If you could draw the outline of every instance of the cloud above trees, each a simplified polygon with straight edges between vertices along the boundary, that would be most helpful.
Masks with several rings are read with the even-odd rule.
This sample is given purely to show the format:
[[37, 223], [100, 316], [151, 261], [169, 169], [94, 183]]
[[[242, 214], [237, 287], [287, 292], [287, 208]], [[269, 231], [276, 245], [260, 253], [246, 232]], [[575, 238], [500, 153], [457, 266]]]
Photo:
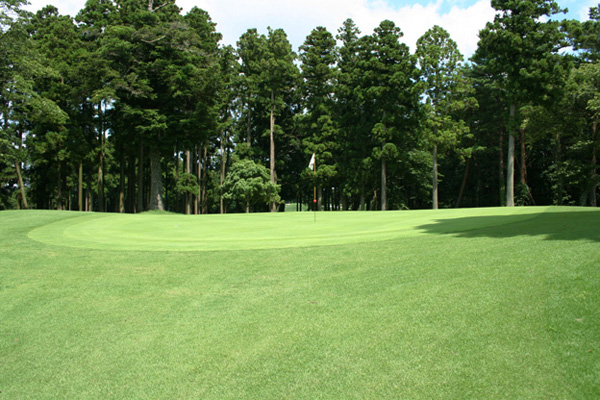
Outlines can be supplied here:
[[185, 9], [194, 5], [207, 10], [218, 25], [217, 30], [223, 34], [225, 43], [234, 44], [239, 36], [249, 28], [256, 28], [261, 32], [265, 32], [267, 26], [285, 29], [295, 49], [301, 45], [308, 34], [317, 26], [324, 26], [335, 35], [345, 19], [352, 18], [363, 34], [370, 34], [382, 20], [390, 19], [403, 30], [405, 42], [414, 51], [416, 40], [435, 24], [444, 27], [458, 44], [462, 53], [468, 56], [474, 52], [477, 44], [477, 34], [495, 14], [488, 0], [482, 0], [465, 7], [454, 6], [448, 9], [441, 0], [427, 5], [415, 4], [408, 6], [394, 6], [390, 1], [342, 0], [257, 0], [253, 1], [233, 0], [226, 2], [219, 0], [184, 0], [177, 3]]
[[[478, 39], [478, 32], [495, 16], [489, 0], [470, 0], [458, 1], [436, 0], [430, 2], [426, 0], [409, 2], [394, 0], [227, 0], [175, 0], [185, 13], [194, 6], [206, 10], [217, 25], [217, 31], [223, 34], [223, 43], [235, 46], [238, 39], [248, 28], [257, 28], [260, 33], [266, 33], [267, 27], [284, 29], [296, 51], [312, 30], [318, 26], [324, 26], [335, 35], [346, 18], [352, 18], [363, 34], [371, 34], [373, 30], [383, 20], [388, 19], [394, 21], [404, 34], [404, 41], [414, 52], [417, 39], [434, 25], [442, 26], [457, 43], [460, 51], [467, 59], [475, 51]], [[74, 16], [84, 6], [85, 0], [31, 0], [31, 5], [26, 8], [32, 11], [38, 10], [47, 4], [54, 4], [61, 13]], [[585, 0], [583, 5], [579, 0], [562, 0], [561, 5], [570, 9], [570, 18], [587, 19], [589, 7], [595, 5], [596, 0]]]

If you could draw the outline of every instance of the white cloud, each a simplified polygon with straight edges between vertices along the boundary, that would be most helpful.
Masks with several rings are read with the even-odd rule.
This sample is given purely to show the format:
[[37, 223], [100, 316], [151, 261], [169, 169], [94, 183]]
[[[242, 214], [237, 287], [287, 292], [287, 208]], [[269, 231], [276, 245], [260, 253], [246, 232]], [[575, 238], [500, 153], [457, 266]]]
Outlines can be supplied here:
[[[433, 25], [439, 25], [446, 29], [457, 43], [462, 53], [468, 58], [475, 50], [478, 38], [476, 34], [495, 16], [488, 0], [482, 0], [470, 6], [463, 7], [453, 6], [447, 13], [442, 13], [442, 0], [437, 0], [425, 6], [417, 4], [403, 7], [393, 7], [385, 0], [229, 0], [178, 0], [177, 3], [185, 12], [194, 6], [205, 9], [217, 25], [217, 30], [222, 33], [224, 43], [235, 45], [241, 34], [250, 28], [256, 28], [262, 33], [266, 32], [267, 25], [273, 28], [284, 28], [295, 50], [301, 45], [308, 34], [318, 26], [324, 26], [335, 35], [345, 19], [352, 18], [363, 34], [371, 34], [374, 28], [384, 19], [391, 19], [403, 31], [405, 43], [414, 51], [416, 40]], [[36, 10], [47, 4], [55, 4], [61, 13], [74, 16], [85, 5], [83, 0], [33, 0], [29, 10]]]
[[598, 5], [597, 1], [595, 0], [589, 0], [582, 5], [578, 8], [578, 16], [581, 21], [585, 21], [589, 20], [589, 9]]
[[179, 4], [186, 10], [193, 4], [208, 11], [212, 18], [218, 25], [218, 29], [224, 36], [224, 42], [234, 44], [242, 33], [249, 28], [256, 28], [261, 32], [265, 32], [268, 25], [274, 28], [283, 28], [287, 33], [295, 49], [299, 47], [311, 30], [318, 26], [324, 26], [335, 35], [345, 19], [352, 18], [363, 34], [371, 34], [373, 30], [382, 20], [391, 19], [404, 32], [404, 40], [414, 52], [416, 40], [435, 24], [444, 27], [458, 44], [461, 51], [466, 57], [470, 56], [476, 48], [479, 30], [483, 28], [486, 22], [492, 20], [495, 12], [490, 6], [488, 0], [482, 0], [469, 7], [461, 8], [454, 6], [445, 15], [440, 12], [441, 0], [425, 6], [418, 4], [393, 9], [386, 1], [380, 0], [370, 2], [363, 0], [263, 0], [256, 1], [232, 0], [227, 2], [211, 0], [185, 0]]

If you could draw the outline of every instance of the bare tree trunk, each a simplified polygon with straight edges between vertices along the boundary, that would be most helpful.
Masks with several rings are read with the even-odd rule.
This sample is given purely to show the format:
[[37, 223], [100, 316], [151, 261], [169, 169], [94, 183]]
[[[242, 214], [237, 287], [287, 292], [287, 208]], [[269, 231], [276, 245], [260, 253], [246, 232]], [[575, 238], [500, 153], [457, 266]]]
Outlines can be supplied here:
[[98, 211], [105, 211], [104, 186], [103, 167], [105, 151], [105, 134], [102, 110], [102, 103], [98, 104], [99, 125], [100, 139], [100, 150], [98, 164], [98, 178], [97, 182], [98, 190]]
[[248, 112], [247, 125], [246, 129], [247, 129], [246, 135], [246, 139], [248, 147], [250, 148], [252, 144], [251, 137], [251, 112], [252, 110], [250, 104], [250, 94], [248, 97]]
[[125, 157], [124, 153], [121, 154], [120, 171], [120, 177], [119, 200], [119, 213], [124, 213], [125, 211]]
[[[191, 205], [192, 201], [192, 197], [191, 193], [186, 192], [185, 197], [185, 214], [187, 215], [191, 214], [192, 209]], [[185, 153], [185, 170], [186, 174], [191, 174], [191, 154], [190, 150], [186, 150]]]
[[98, 176], [97, 180], [98, 192], [98, 211], [105, 211], [104, 208], [104, 197], [103, 178], [102, 157], [101, 155], [98, 167]]
[[[432, 209], [438, 209], [438, 171], [437, 162], [438, 150], [437, 145], [434, 145], [433, 152], [433, 168], [432, 173], [433, 171], [432, 192]], [[434, 136], [438, 136], [435, 128], [434, 127]]]
[[[556, 143], [555, 162], [555, 166], [559, 166], [562, 160], [562, 149], [560, 131], [559, 129], [556, 134]], [[556, 205], [563, 205], [563, 195], [564, 185], [562, 177], [562, 174], [558, 174], [557, 188], [556, 197]]]
[[[506, 207], [514, 207], [514, 160], [515, 142], [515, 138], [512, 132], [509, 133], [508, 148], [507, 170], [506, 199]], [[510, 108], [510, 123], [514, 126], [516, 118], [515, 119], [516, 111], [516, 105], [511, 103]]]
[[324, 209], [323, 206], [323, 190], [322, 185], [318, 185], [317, 188], [317, 203], [316, 207], [317, 211], [321, 211]]
[[195, 200], [194, 203], [194, 214], [200, 214], [201, 195], [202, 173], [202, 161], [200, 152], [198, 148], [196, 146], [195, 151], [195, 153], [198, 161], [196, 171], [196, 175], [198, 182], [199, 186], [199, 190]]
[[136, 203], [136, 212], [139, 213], [144, 211], [144, 184], [143, 186], [144, 180], [144, 155], [143, 138], [140, 138], [138, 153], [138, 164], [137, 187], [137, 191], [136, 195], [137, 199]]
[[526, 155], [525, 131], [523, 128], [522, 128], [519, 129], [520, 137], [520, 174], [520, 183], [523, 185], [527, 185], [527, 178]]
[[465, 171], [458, 198], [455, 204], [455, 208], [459, 208], [462, 201], [462, 200], [466, 186], [467, 181], [469, 173], [470, 165], [471, 161], [471, 157], [470, 156], [467, 160]]
[[64, 209], [62, 199], [62, 174], [61, 170], [62, 164], [59, 160], [57, 166], [57, 210], [62, 210]]
[[527, 182], [527, 167], [526, 144], [526, 138], [525, 131], [522, 127], [520, 130], [521, 160], [521, 166], [520, 173], [521, 171], [520, 177], [521, 183], [527, 190], [527, 195], [532, 205], [535, 205], [535, 201], [532, 194]]
[[20, 194], [21, 199], [23, 206], [23, 208], [28, 209], [28, 204], [27, 202], [25, 190], [21, 172], [20, 161], [15, 161], [15, 163], [14, 163], [17, 176]]
[[504, 159], [504, 141], [505, 129], [503, 126], [500, 130], [499, 145], [499, 193], [500, 205], [504, 205], [506, 197], [506, 184], [504, 172], [505, 168]]
[[[14, 165], [17, 176], [20, 194], [21, 199], [23, 207], [27, 210], [28, 206], [24, 184], [22, 176], [21, 165], [21, 160], [15, 160]], [[23, 143], [23, 137], [22, 132], [18, 129], [18, 148], [19, 154], [22, 149]], [[7, 115], [4, 115], [4, 122], [5, 120], [4, 126], [8, 125], [8, 119]]]
[[[274, 126], [275, 122], [274, 111], [275, 106], [274, 103], [274, 91], [271, 91], [271, 101], [270, 124], [270, 179], [273, 184], [277, 183], [276, 182], [275, 175], [275, 153], [274, 132]], [[272, 202], [271, 207], [271, 212], [276, 212], [276, 208], [277, 206], [275, 202]]]
[[385, 158], [382, 157], [381, 162], [381, 210], [383, 211], [387, 210], [387, 167]]
[[126, 195], [127, 201], [127, 212], [131, 213], [135, 212], [135, 187], [136, 183], [135, 166], [135, 156], [130, 155], [128, 164], [128, 168], [127, 197]]
[[85, 206], [85, 210], [90, 212], [93, 211], [93, 200], [92, 195], [91, 184], [88, 180], [88, 187], [86, 190], [85, 202], [86, 202]]
[[378, 194], [376, 188], [373, 192], [373, 196], [370, 203], [369, 208], [369, 210], [376, 210], [377, 208], [378, 198]]
[[595, 182], [597, 173], [597, 155], [596, 142], [597, 126], [598, 122], [594, 121], [592, 128], [593, 129], [592, 144], [593, 148], [592, 149], [592, 163], [593, 167], [592, 172], [592, 185], [590, 193], [590, 205], [593, 207], [597, 207], [597, 201], [596, 196], [597, 186]]
[[88, 181], [88, 188], [86, 189], [85, 198], [85, 210], [89, 212], [93, 211], [93, 202], [91, 190], [90, 188], [91, 186]]
[[154, 210], [164, 211], [163, 194], [162, 196], [163, 189], [162, 172], [160, 154], [157, 149], [152, 149], [150, 153], [151, 182], [150, 189], [150, 202], [149, 209]]
[[202, 162], [203, 166], [202, 173], [202, 183], [201, 194], [202, 206], [201, 210], [202, 214], [208, 214], [207, 193], [207, 177], [208, 169], [207, 150], [207, 146], [206, 142], [203, 146]]
[[514, 136], [509, 134], [508, 143], [508, 149], [507, 168], [506, 199], [506, 207], [514, 207]]
[[364, 187], [361, 187], [361, 189], [359, 197], [359, 210], [364, 211], [365, 209], [366, 197], [365, 199]]
[[83, 211], [83, 163], [84, 162], [80, 161], [78, 169], [78, 209], [79, 211]]
[[[225, 176], [226, 156], [224, 148], [224, 142], [226, 139], [226, 132], [225, 129], [222, 133], [220, 144], [221, 159], [220, 178], [219, 183], [221, 189], [224, 182]], [[219, 194], [220, 192], [220, 214], [224, 214], [224, 203], [223, 196], [220, 189]]]

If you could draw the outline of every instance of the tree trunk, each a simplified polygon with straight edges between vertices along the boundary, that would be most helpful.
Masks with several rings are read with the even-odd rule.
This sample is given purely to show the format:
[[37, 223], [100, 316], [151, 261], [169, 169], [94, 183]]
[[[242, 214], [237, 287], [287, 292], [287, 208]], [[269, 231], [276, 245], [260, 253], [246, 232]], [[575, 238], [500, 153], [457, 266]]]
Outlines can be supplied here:
[[527, 177], [526, 154], [525, 131], [522, 127], [519, 131], [520, 131], [520, 168], [520, 183], [523, 185], [527, 185]]
[[200, 208], [201, 202], [201, 191], [202, 178], [201, 180], [202, 174], [202, 161], [200, 152], [198, 148], [196, 146], [195, 151], [195, 153], [198, 161], [196, 169], [196, 175], [199, 186], [199, 190], [195, 200], [194, 203], [194, 214], [199, 215], [201, 210]]
[[98, 211], [106, 211], [105, 208], [104, 189], [103, 168], [105, 149], [105, 136], [104, 125], [102, 115], [102, 102], [98, 106], [99, 123], [100, 139], [100, 151], [98, 163], [98, 179], [97, 183], [98, 189]]
[[88, 187], [86, 190], [86, 195], [85, 199], [86, 203], [85, 207], [86, 211], [90, 211], [89, 212], [93, 211], [93, 197], [91, 187], [91, 182], [88, 181]]
[[144, 153], [143, 140], [144, 139], [140, 138], [138, 153], [138, 167], [137, 186], [137, 190], [136, 197], [137, 195], [136, 208], [137, 213], [143, 212], [145, 208], [144, 205]]
[[[432, 190], [432, 209], [438, 209], [438, 173], [437, 160], [438, 150], [437, 145], [434, 145], [433, 152], [433, 168], [432, 173], [433, 171]], [[435, 128], [434, 130], [434, 135], [436, 135]]]
[[[191, 193], [186, 192], [185, 197], [185, 214], [187, 215], [191, 214], [192, 209], [191, 205], [192, 201], [192, 197]], [[186, 174], [191, 174], [191, 151], [187, 150], [185, 152], [185, 170]]]
[[207, 188], [208, 165], [207, 148], [206, 142], [203, 147], [202, 162], [203, 166], [202, 173], [202, 188], [201, 192], [202, 208], [201, 210], [202, 214], [207, 214], [208, 212], [207, 195], [208, 197]]
[[594, 121], [592, 128], [593, 129], [592, 144], [592, 167], [593, 165], [592, 174], [592, 185], [590, 193], [590, 205], [593, 207], [597, 207], [596, 191], [597, 191], [596, 179], [597, 171], [597, 154], [596, 143], [597, 125], [597, 121]]
[[459, 208], [462, 201], [462, 200], [466, 186], [466, 183], [468, 178], [471, 160], [471, 157], [467, 159], [467, 160], [465, 172], [461, 186], [461, 187], [458, 198], [455, 204], [455, 208]]
[[506, 188], [506, 207], [514, 207], [514, 136], [509, 134], [508, 147], [507, 165]]
[[78, 169], [78, 209], [79, 211], [83, 211], [83, 163], [84, 162], [80, 161]]
[[104, 208], [104, 197], [103, 178], [102, 157], [101, 155], [98, 167], [98, 176], [97, 180], [98, 192], [98, 211], [105, 211]]
[[383, 211], [387, 210], [387, 169], [386, 162], [385, 158], [382, 158], [381, 161], [381, 210]]
[[248, 96], [248, 114], [246, 130], [247, 130], [246, 135], [246, 139], [248, 147], [250, 148], [252, 144], [251, 139], [251, 111], [252, 111], [250, 103], [250, 96]]
[[63, 210], [62, 195], [62, 174], [61, 170], [62, 164], [59, 159], [57, 166], [57, 210]]
[[[277, 183], [276, 182], [275, 175], [275, 154], [274, 131], [275, 120], [274, 113], [275, 109], [274, 98], [274, 91], [271, 91], [271, 101], [270, 124], [270, 179], [273, 184]], [[276, 208], [277, 206], [275, 202], [271, 202], [271, 212], [276, 212]]]
[[120, 169], [120, 176], [119, 199], [119, 206], [118, 204], [119, 210], [118, 208], [119, 213], [124, 213], [125, 211], [125, 156], [123, 152], [121, 156]]
[[135, 170], [135, 156], [130, 155], [129, 160], [128, 166], [127, 197], [126, 195], [127, 201], [127, 212], [131, 213], [135, 212], [135, 188], [136, 182], [135, 184], [136, 179]]
[[[224, 146], [224, 142], [226, 139], [226, 133], [225, 129], [222, 133], [220, 144], [221, 160], [220, 176], [219, 183], [221, 188], [223, 185], [225, 177], [226, 155]], [[224, 202], [222, 194], [220, 189], [220, 207], [219, 205], [220, 214], [224, 214]]]
[[359, 210], [364, 211], [365, 211], [365, 206], [366, 200], [364, 192], [364, 187], [362, 187], [360, 192], [359, 203]]
[[322, 185], [318, 185], [317, 190], [317, 203], [316, 207], [317, 211], [322, 211], [323, 209], [323, 190]]
[[[515, 138], [511, 131], [509, 134], [508, 147], [507, 164], [507, 168], [506, 201], [506, 207], [514, 207], [514, 160]], [[516, 107], [515, 104], [510, 104], [510, 123], [514, 128], [515, 120]]]
[[526, 139], [525, 130], [521, 128], [520, 131], [521, 156], [521, 170], [520, 168], [521, 175], [520, 177], [521, 181], [521, 185], [526, 188], [528, 197], [531, 205], [535, 205], [535, 201], [532, 194], [527, 182], [528, 181], [527, 176], [527, 167], [526, 144]]
[[160, 155], [158, 149], [153, 149], [150, 153], [151, 182], [150, 189], [150, 202], [149, 209], [154, 210], [164, 211], [163, 194], [162, 195], [163, 189], [162, 172]]
[[[15, 160], [14, 163], [15, 169], [17, 176], [19, 188], [22, 204], [23, 204], [23, 208], [27, 209], [28, 207], [23, 179], [22, 177], [21, 164], [20, 160]], [[18, 129], [18, 148], [19, 154], [22, 149], [23, 145], [23, 136], [22, 132]], [[8, 126], [8, 117], [5, 113], [4, 118], [4, 126]]]
[[23, 208], [28, 209], [28, 205], [23, 181], [22, 176], [21, 170], [20, 163], [19, 161], [15, 161], [15, 163], [14, 163], [17, 176], [20, 194], [21, 199], [23, 206]]
[[[563, 205], [563, 197], [564, 185], [563, 181], [562, 174], [558, 173], [557, 176], [558, 180], [557, 181], [557, 190], [555, 195], [556, 197], [556, 205]], [[560, 131], [557, 131], [556, 136], [556, 145], [555, 160], [555, 164], [558, 168], [562, 160], [562, 149]]]
[[503, 126], [500, 130], [499, 143], [499, 193], [500, 205], [504, 205], [506, 197], [506, 184], [504, 172], [505, 168], [504, 159], [504, 141], [505, 129]]

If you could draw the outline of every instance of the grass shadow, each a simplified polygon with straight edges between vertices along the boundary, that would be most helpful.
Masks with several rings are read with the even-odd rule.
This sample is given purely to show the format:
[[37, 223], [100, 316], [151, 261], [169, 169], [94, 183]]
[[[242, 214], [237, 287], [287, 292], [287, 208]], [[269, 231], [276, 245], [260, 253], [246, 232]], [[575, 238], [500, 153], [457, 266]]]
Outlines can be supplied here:
[[450, 234], [458, 237], [471, 238], [479, 237], [500, 238], [505, 238], [523, 236], [542, 236], [544, 240], [576, 241], [581, 240], [600, 242], [600, 209], [577, 209], [567, 212], [548, 212], [541, 214], [532, 214], [497, 216], [479, 216], [437, 220], [435, 223], [418, 226], [417, 228], [433, 234]]

